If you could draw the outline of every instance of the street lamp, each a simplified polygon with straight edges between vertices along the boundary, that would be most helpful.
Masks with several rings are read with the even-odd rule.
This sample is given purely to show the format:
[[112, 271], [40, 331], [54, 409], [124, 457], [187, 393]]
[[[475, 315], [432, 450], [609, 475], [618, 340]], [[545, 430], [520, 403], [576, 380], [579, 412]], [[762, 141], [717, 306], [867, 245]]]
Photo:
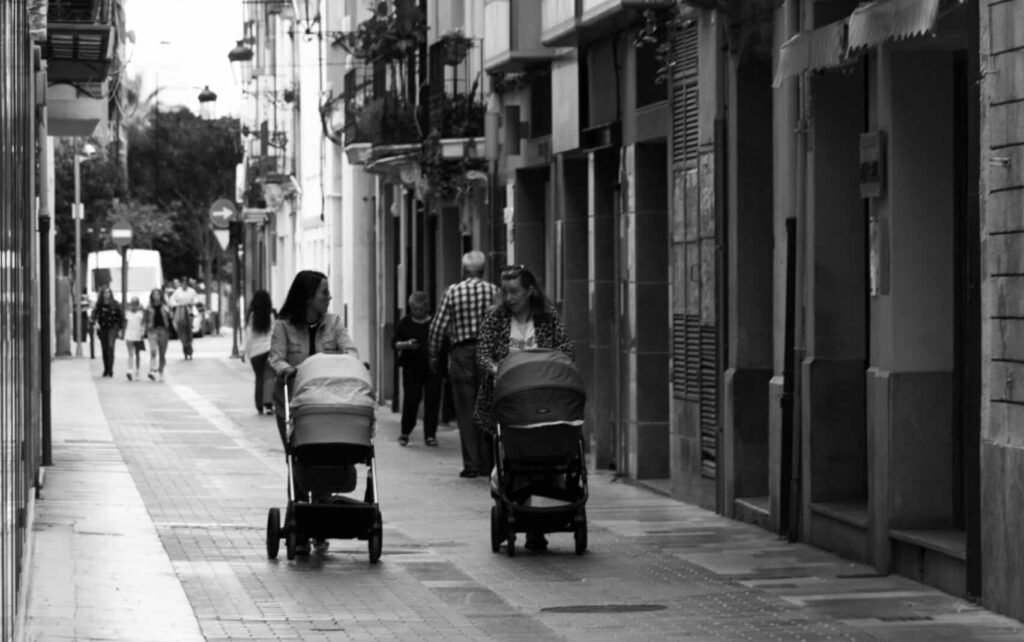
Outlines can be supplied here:
[[82, 357], [82, 336], [84, 328], [81, 317], [81, 295], [83, 272], [81, 268], [81, 222], [84, 217], [84, 208], [81, 202], [80, 177], [80, 166], [83, 161], [87, 161], [95, 155], [97, 149], [92, 145], [86, 142], [74, 156], [74, 201], [73, 208], [74, 230], [74, 294], [73, 301], [75, 318], [72, 327], [77, 329], [75, 336], [75, 357]]
[[244, 85], [250, 80], [252, 73], [252, 61], [254, 57], [254, 51], [246, 45], [252, 40], [250, 39], [237, 40], [235, 47], [229, 52], [228, 57], [236, 83]]
[[200, 104], [200, 118], [204, 120], [213, 120], [215, 113], [215, 105], [217, 98], [217, 94], [211, 90], [207, 84], [198, 95], [198, 100]]

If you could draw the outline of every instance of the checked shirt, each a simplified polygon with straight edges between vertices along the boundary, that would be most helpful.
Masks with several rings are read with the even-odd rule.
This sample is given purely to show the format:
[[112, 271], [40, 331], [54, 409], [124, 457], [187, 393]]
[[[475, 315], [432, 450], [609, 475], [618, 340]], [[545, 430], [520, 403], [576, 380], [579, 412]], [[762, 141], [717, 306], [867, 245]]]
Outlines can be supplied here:
[[452, 285], [445, 291], [430, 327], [429, 336], [429, 357], [432, 364], [437, 362], [445, 333], [449, 337], [452, 346], [464, 341], [476, 339], [480, 321], [494, 302], [498, 291], [496, 286], [477, 277], [471, 277]]

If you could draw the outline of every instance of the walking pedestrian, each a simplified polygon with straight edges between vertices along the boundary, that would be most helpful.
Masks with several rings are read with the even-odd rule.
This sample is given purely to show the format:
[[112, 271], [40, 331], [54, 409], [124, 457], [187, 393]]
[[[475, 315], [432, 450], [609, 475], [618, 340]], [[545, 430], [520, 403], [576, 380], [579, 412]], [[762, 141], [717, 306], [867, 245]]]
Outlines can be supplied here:
[[138, 298], [133, 296], [125, 313], [124, 338], [128, 354], [128, 370], [126, 374], [129, 381], [138, 380], [140, 368], [141, 353], [145, 351], [145, 345], [144, 341], [145, 331], [144, 320], [145, 315]]
[[427, 349], [431, 317], [429, 313], [427, 293], [416, 291], [411, 294], [408, 300], [408, 313], [398, 321], [392, 347], [398, 352], [397, 366], [402, 370], [403, 399], [399, 445], [406, 446], [417, 421], [417, 414], [422, 399], [424, 407], [424, 442], [427, 447], [435, 447], [439, 444], [436, 437], [440, 408], [440, 374], [431, 371]]
[[[554, 307], [545, 295], [534, 274], [522, 265], [514, 265], [501, 270], [500, 279], [503, 303], [487, 314], [481, 323], [477, 353], [477, 363], [481, 377], [480, 388], [474, 412], [474, 418], [480, 428], [493, 438], [496, 426], [493, 410], [494, 379], [500, 362], [512, 352], [540, 348], [559, 350], [574, 359], [574, 349], [563, 323]], [[546, 539], [542, 532], [528, 532], [525, 547], [531, 550], [544, 550], [547, 546]]]
[[[278, 429], [284, 450], [288, 453], [287, 427], [285, 419], [284, 392], [290, 376], [307, 357], [317, 353], [350, 353], [357, 356], [357, 350], [339, 316], [327, 311], [331, 300], [327, 276], [319, 271], [303, 270], [295, 276], [273, 327], [268, 361], [275, 372], [274, 405]], [[304, 497], [307, 493], [303, 485], [303, 468], [298, 461], [292, 460], [292, 483], [295, 496]], [[346, 478], [352, 489], [356, 484], [356, 473], [354, 465], [349, 464]], [[303, 538], [298, 544], [297, 552], [304, 555], [309, 553], [309, 541]], [[318, 550], [326, 550], [326, 540], [317, 540]]]
[[192, 330], [193, 307], [197, 298], [197, 294], [191, 283], [191, 279], [184, 277], [172, 294], [169, 302], [174, 316], [174, 326], [181, 344], [185, 360], [191, 360], [193, 351], [192, 344], [193, 337]]
[[149, 341], [150, 355], [148, 379], [163, 381], [163, 374], [166, 363], [166, 354], [172, 321], [172, 313], [165, 301], [164, 289], [155, 288], [150, 292], [149, 303], [145, 312], [144, 321], [145, 333]]
[[[271, 347], [271, 332], [275, 314], [269, 292], [261, 289], [255, 291], [247, 314], [245, 328], [246, 336], [242, 360], [248, 359], [255, 376], [254, 400], [258, 414], [273, 414], [273, 400], [272, 384], [274, 377], [273, 370], [267, 373], [269, 355]], [[271, 388], [268, 394], [267, 387]]]
[[116, 342], [124, 326], [124, 317], [121, 307], [114, 299], [112, 291], [109, 287], [103, 287], [100, 291], [92, 315], [92, 322], [98, 329], [104, 369], [102, 377], [113, 377], [115, 347]]
[[489, 474], [493, 457], [489, 440], [474, 423], [473, 416], [479, 381], [476, 356], [478, 324], [486, 312], [496, 301], [498, 288], [482, 279], [486, 258], [482, 252], [474, 250], [463, 255], [462, 265], [467, 278], [448, 287], [443, 296], [429, 330], [428, 358], [433, 372], [440, 372], [439, 355], [444, 337], [448, 336], [451, 343], [448, 369], [452, 390], [462, 449], [463, 468], [459, 477], [470, 478]]

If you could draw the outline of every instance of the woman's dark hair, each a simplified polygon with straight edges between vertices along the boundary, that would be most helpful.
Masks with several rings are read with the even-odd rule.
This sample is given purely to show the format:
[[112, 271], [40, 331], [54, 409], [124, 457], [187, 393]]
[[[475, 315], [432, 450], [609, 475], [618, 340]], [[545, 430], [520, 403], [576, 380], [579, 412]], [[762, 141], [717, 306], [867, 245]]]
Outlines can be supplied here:
[[262, 333], [269, 331], [272, 323], [273, 310], [271, 296], [266, 290], [261, 289], [254, 292], [247, 314], [247, 320], [251, 322], [252, 327], [254, 331]]
[[279, 318], [287, 320], [294, 325], [300, 325], [307, 322], [306, 317], [307, 304], [314, 297], [321, 282], [327, 278], [325, 274], [317, 271], [304, 270], [296, 274], [289, 289], [284, 303], [279, 312]]
[[500, 275], [502, 281], [519, 279], [522, 288], [530, 290], [529, 301], [531, 316], [535, 322], [540, 322], [552, 313], [553, 305], [544, 293], [535, 275], [523, 265], [514, 265], [503, 268]]
[[[116, 301], [114, 298], [112, 288], [105, 286], [101, 287], [97, 294], [96, 306], [105, 306], [109, 305], [116, 306]], [[110, 293], [110, 298], [109, 302], [105, 300], [104, 293]]]
[[159, 296], [159, 304], [162, 305], [166, 303], [165, 298], [165, 294], [162, 288], [153, 288], [150, 293], [148, 305], [152, 307], [154, 296]]

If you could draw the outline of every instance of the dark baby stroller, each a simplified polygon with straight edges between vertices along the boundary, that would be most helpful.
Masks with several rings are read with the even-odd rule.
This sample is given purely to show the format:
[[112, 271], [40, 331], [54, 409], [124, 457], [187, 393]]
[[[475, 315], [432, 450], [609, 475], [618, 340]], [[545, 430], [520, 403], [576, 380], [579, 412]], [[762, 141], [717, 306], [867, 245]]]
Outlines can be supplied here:
[[[276, 559], [281, 538], [285, 539], [288, 560], [294, 559], [300, 544], [309, 540], [346, 539], [367, 540], [371, 564], [380, 558], [382, 547], [382, 522], [375, 479], [374, 422], [375, 402], [367, 369], [356, 357], [336, 354], [315, 354], [298, 366], [292, 385], [285, 387], [285, 409], [288, 428], [288, 501], [283, 526], [278, 508], [270, 508], [267, 526], [267, 555]], [[357, 468], [361, 465], [366, 467], [366, 480], [362, 498], [350, 495], [357, 487]]]
[[[497, 423], [495, 445], [496, 479], [492, 479], [491, 493], [495, 503], [491, 511], [491, 546], [495, 553], [505, 541], [509, 557], [515, 554], [516, 532], [574, 532], [576, 554], [582, 554], [587, 548], [587, 527], [585, 507], [588, 492], [582, 430], [585, 396], [584, 383], [571, 359], [561, 352], [548, 350], [527, 350], [512, 353], [500, 363], [494, 384], [493, 407]], [[546, 505], [539, 505], [540, 498], [547, 498]]]

